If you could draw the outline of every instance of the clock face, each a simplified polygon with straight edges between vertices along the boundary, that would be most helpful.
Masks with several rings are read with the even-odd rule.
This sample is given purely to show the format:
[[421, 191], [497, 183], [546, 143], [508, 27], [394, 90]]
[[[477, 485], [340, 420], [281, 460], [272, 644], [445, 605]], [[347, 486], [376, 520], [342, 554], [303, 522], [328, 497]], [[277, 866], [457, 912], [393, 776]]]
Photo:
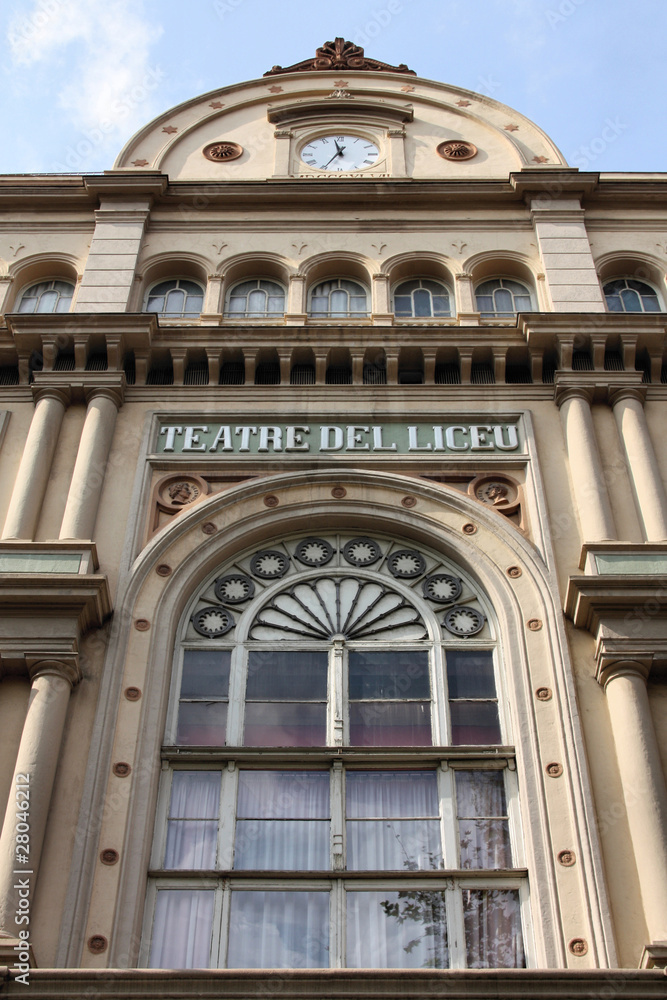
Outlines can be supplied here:
[[308, 165], [316, 169], [325, 170], [333, 172], [358, 170], [363, 169], [374, 164], [379, 154], [379, 150], [375, 144], [364, 138], [352, 135], [337, 134], [324, 136], [311, 141], [301, 150], [301, 158]]

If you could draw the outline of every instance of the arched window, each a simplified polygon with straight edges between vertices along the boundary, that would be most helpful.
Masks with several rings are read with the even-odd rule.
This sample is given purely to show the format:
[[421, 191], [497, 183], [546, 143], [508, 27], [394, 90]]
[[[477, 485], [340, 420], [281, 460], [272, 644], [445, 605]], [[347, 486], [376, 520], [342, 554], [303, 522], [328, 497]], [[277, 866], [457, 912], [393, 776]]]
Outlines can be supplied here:
[[272, 316], [283, 315], [285, 310], [285, 289], [276, 282], [264, 279], [254, 279], [239, 283], [232, 288], [228, 300], [227, 315], [234, 317], [257, 318]]
[[451, 316], [450, 294], [448, 288], [439, 282], [429, 279], [413, 279], [400, 284], [394, 291], [394, 313], [398, 318], [445, 317]]
[[147, 296], [145, 310], [168, 318], [193, 318], [199, 316], [202, 309], [204, 297], [204, 288], [199, 284], [191, 279], [166, 279], [158, 283], [151, 288]]
[[603, 289], [608, 310], [614, 312], [661, 312], [661, 306], [657, 294], [654, 289], [644, 282], [629, 278], [620, 278], [605, 283]]
[[335, 318], [358, 317], [368, 315], [368, 300], [367, 293], [363, 286], [357, 282], [346, 279], [335, 279], [318, 284], [311, 292], [309, 313], [312, 318]]
[[150, 967], [308, 968], [331, 967], [522, 967], [525, 963], [523, 940], [527, 887], [518, 835], [516, 777], [505, 712], [499, 702], [500, 668], [492, 610], [471, 577], [436, 553], [395, 539], [332, 535], [289, 538], [233, 559], [201, 587], [186, 612], [176, 653], [159, 817], [156, 828], [143, 955]]
[[532, 307], [531, 295], [529, 289], [523, 284], [516, 280], [503, 278], [496, 278], [484, 282], [476, 288], [476, 299], [477, 309], [483, 318], [513, 318], [519, 311], [530, 311]]
[[30, 286], [22, 293], [18, 307], [18, 313], [67, 313], [70, 309], [75, 287], [73, 283], [63, 280], [55, 279], [37, 283]]

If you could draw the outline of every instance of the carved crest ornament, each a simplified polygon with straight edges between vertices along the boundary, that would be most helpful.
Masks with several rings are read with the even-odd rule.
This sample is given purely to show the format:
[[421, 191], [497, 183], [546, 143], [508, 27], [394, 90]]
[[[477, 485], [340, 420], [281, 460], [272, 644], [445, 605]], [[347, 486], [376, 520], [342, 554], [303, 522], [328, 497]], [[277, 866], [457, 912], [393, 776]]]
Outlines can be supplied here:
[[316, 52], [315, 57], [286, 67], [275, 66], [263, 75], [268, 76], [296, 72], [341, 70], [346, 71], [383, 71], [414, 75], [415, 71], [411, 70], [404, 64], [395, 66], [365, 57], [364, 49], [350, 41], [338, 37], [333, 41], [326, 41]]

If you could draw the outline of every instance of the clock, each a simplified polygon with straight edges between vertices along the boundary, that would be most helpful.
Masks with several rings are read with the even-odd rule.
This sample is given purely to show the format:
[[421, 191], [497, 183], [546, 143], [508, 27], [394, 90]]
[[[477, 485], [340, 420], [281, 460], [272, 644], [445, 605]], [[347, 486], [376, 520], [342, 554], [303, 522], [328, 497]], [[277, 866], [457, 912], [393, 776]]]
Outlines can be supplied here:
[[372, 142], [359, 136], [342, 134], [322, 136], [309, 142], [301, 151], [301, 159], [309, 166], [315, 169], [333, 172], [361, 170], [374, 164], [379, 154], [379, 148]]

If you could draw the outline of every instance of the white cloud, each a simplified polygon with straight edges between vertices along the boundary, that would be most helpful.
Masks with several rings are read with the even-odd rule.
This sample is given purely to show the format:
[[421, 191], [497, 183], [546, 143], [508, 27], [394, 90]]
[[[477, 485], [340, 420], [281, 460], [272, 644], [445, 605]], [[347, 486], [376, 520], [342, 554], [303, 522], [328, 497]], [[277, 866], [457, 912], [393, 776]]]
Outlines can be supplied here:
[[151, 97], [164, 73], [150, 59], [152, 46], [162, 34], [161, 29], [143, 16], [142, 3], [132, 0], [34, 0], [12, 19], [7, 33], [14, 72], [37, 68], [52, 69], [58, 103], [69, 115], [74, 125], [81, 130], [100, 130], [105, 136], [139, 125], [150, 117]]

